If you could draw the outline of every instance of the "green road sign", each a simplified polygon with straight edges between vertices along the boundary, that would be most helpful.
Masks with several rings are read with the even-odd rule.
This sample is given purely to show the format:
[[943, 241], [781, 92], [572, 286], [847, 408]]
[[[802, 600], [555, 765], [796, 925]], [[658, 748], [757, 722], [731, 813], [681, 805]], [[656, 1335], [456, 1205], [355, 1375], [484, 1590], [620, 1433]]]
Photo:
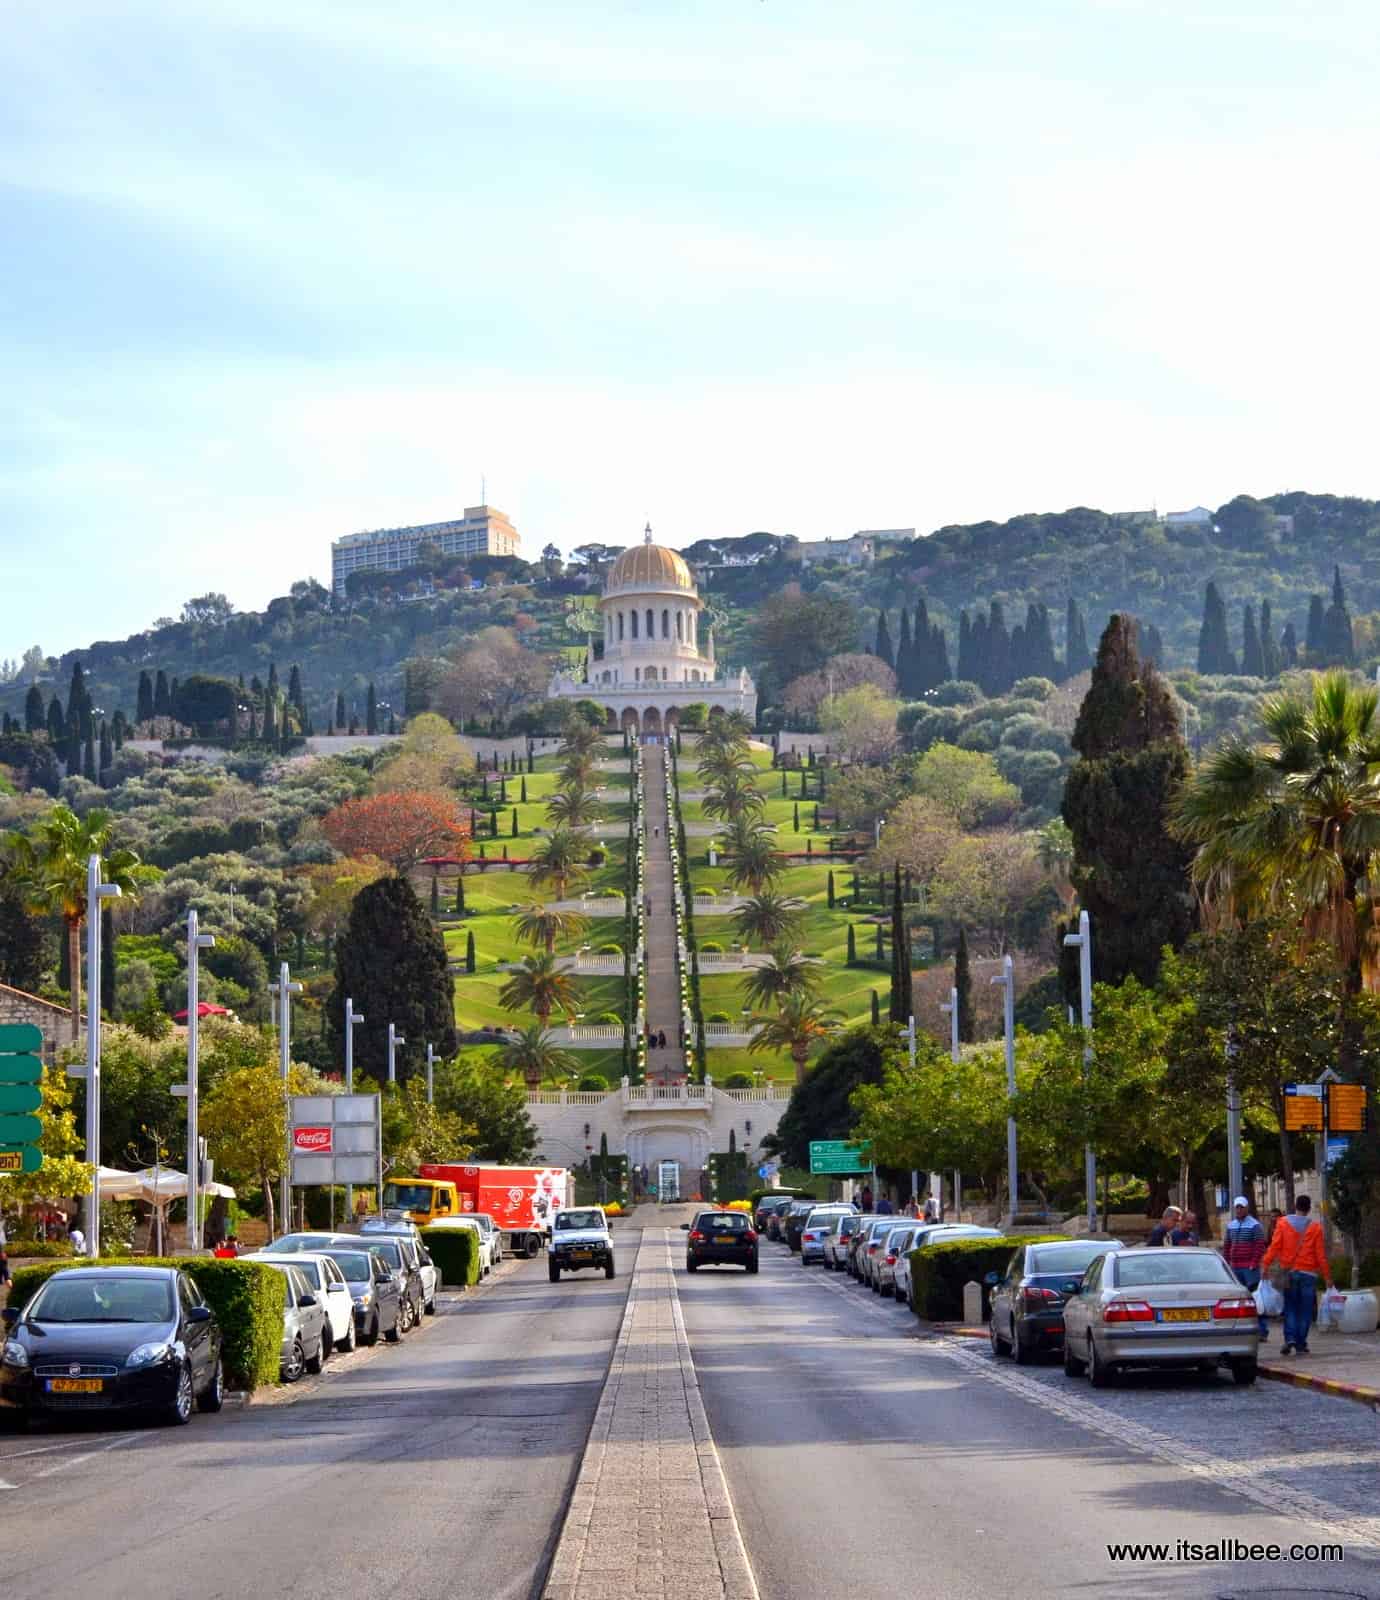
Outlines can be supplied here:
[[43, 1162], [42, 1152], [33, 1145], [25, 1144], [9, 1148], [0, 1148], [0, 1174], [31, 1173], [41, 1169]]
[[42, 1136], [42, 1124], [37, 1116], [27, 1115], [0, 1115], [0, 1145], [8, 1145], [36, 1143]]
[[0, 1054], [0, 1083], [19, 1084], [40, 1084], [42, 1071], [42, 1063], [38, 1055], [18, 1054], [6, 1055]]
[[14, 1084], [0, 1082], [0, 1114], [30, 1113], [38, 1111], [42, 1104], [42, 1092], [37, 1084]]
[[870, 1143], [857, 1141], [810, 1141], [810, 1170], [812, 1174], [848, 1175], [866, 1173], [871, 1170]]
[[42, 1033], [37, 1026], [30, 1024], [0, 1024], [0, 1053], [31, 1052], [40, 1050], [42, 1045]]

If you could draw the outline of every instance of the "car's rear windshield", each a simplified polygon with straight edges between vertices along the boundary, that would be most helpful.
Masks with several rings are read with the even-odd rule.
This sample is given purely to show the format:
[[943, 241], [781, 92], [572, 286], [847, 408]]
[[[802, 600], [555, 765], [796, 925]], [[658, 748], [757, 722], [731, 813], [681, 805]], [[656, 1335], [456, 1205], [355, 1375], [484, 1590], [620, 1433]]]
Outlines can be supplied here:
[[313, 1234], [286, 1235], [273, 1242], [272, 1253], [279, 1254], [318, 1251], [333, 1241], [331, 1235]]
[[554, 1230], [559, 1231], [586, 1229], [602, 1229], [604, 1222], [603, 1214], [596, 1210], [566, 1210], [559, 1213], [555, 1219]]
[[369, 1252], [386, 1260], [394, 1267], [401, 1267], [405, 1264], [400, 1243], [396, 1241], [386, 1240], [370, 1241]]
[[1066, 1245], [1056, 1245], [1030, 1249], [1027, 1254], [1025, 1267], [1026, 1275], [1081, 1275], [1091, 1263], [1114, 1246], [1104, 1243], [1091, 1242]]
[[700, 1226], [703, 1230], [717, 1233], [746, 1231], [749, 1225], [747, 1217], [741, 1213], [731, 1212], [711, 1214], [700, 1219]]
[[126, 1277], [72, 1279], [65, 1274], [57, 1274], [36, 1294], [28, 1313], [29, 1320], [41, 1323], [148, 1323], [169, 1321], [173, 1314], [173, 1292], [170, 1280]]
[[874, 1221], [870, 1224], [870, 1232], [874, 1237], [885, 1233], [896, 1226], [894, 1218], [885, 1217]]
[[1217, 1255], [1189, 1254], [1173, 1247], [1155, 1253], [1122, 1258], [1116, 1263], [1116, 1287], [1153, 1287], [1180, 1284], [1218, 1284], [1238, 1281]]
[[368, 1252], [356, 1251], [330, 1251], [329, 1256], [336, 1262], [345, 1278], [351, 1282], [369, 1282], [371, 1277], [370, 1258]]

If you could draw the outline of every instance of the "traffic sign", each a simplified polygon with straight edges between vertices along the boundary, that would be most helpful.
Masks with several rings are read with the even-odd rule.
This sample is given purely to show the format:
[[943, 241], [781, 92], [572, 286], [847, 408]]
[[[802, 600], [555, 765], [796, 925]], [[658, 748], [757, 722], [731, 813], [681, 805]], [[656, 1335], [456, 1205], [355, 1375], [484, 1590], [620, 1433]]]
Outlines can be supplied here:
[[810, 1141], [810, 1170], [812, 1174], [835, 1174], [848, 1175], [868, 1172], [871, 1168], [871, 1156], [870, 1143], [863, 1141]]
[[25, 1083], [0, 1083], [0, 1113], [25, 1113], [37, 1111], [42, 1105], [42, 1092], [37, 1084]]
[[1351, 1142], [1349, 1136], [1329, 1136], [1326, 1143], [1324, 1166], [1329, 1169], [1345, 1154]]
[[0, 1082], [10, 1083], [39, 1084], [42, 1076], [42, 1061], [36, 1054], [18, 1054], [8, 1055], [0, 1054]]
[[0, 1174], [29, 1173], [40, 1170], [43, 1160], [42, 1153], [36, 1146], [26, 1144], [7, 1149], [0, 1148]]
[[41, 1083], [43, 1066], [39, 1054], [44, 1040], [41, 1031], [32, 1024], [0, 1024], [0, 1174], [36, 1172], [43, 1167], [43, 1155], [37, 1144], [44, 1130], [39, 1117], [33, 1114], [42, 1107]]
[[42, 1034], [38, 1027], [32, 1024], [0, 1024], [0, 1053], [9, 1054], [23, 1052], [35, 1052], [42, 1048]]
[[0, 1145], [34, 1144], [42, 1137], [42, 1124], [37, 1116], [29, 1115], [0, 1115]]

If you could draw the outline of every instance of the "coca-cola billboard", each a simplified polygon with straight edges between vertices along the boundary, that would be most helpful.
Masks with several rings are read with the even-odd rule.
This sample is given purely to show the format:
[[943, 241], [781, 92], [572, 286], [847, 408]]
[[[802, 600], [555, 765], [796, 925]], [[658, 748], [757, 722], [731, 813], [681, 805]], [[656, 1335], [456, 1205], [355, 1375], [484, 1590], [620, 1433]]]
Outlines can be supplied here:
[[338, 1184], [381, 1187], [380, 1150], [380, 1100], [378, 1095], [346, 1094], [296, 1095], [289, 1096], [289, 1149], [291, 1157], [291, 1183], [295, 1188]]
[[293, 1128], [293, 1145], [296, 1150], [318, 1154], [330, 1154], [333, 1150], [333, 1130], [331, 1126], [307, 1126]]

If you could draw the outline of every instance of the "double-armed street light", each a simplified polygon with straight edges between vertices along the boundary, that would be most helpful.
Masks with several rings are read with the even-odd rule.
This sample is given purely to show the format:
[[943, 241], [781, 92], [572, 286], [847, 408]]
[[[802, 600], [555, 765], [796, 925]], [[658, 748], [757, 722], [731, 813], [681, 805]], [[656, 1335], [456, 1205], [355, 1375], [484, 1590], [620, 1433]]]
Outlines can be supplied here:
[[1004, 956], [1001, 974], [990, 979], [990, 983], [1002, 985], [1005, 1055], [1008, 1098], [1007, 1141], [1008, 1186], [1009, 1199], [1008, 1225], [1013, 1227], [1017, 1204], [1017, 1130], [1013, 1103], [1016, 1092], [1014, 1041], [1014, 974], [1012, 957], [1008, 954]]
[[[290, 980], [289, 964], [285, 961], [280, 964], [279, 982], [269, 985], [269, 992], [278, 998], [276, 1023], [278, 1034], [280, 1075], [286, 1105], [290, 1068], [291, 998], [303, 992], [303, 984]], [[280, 1185], [280, 1214], [286, 1229], [291, 1197], [291, 1128], [289, 1124], [288, 1132], [289, 1146]]]
[[92, 1170], [91, 1186], [85, 1198], [85, 1234], [87, 1255], [93, 1259], [100, 1254], [100, 1201], [99, 1188], [101, 1121], [100, 1115], [102, 922], [101, 901], [121, 897], [119, 885], [103, 883], [101, 856], [92, 853], [87, 864], [87, 1052], [85, 1068], [70, 1073], [86, 1077], [86, 1159]]
[[[1085, 1075], [1090, 1075], [1092, 1068], [1092, 945], [1089, 913], [1084, 910], [1080, 912], [1078, 933], [1064, 935], [1064, 945], [1079, 950], [1081, 1023], [1084, 1033], [1084, 1061]], [[1097, 1231], [1096, 1156], [1092, 1144], [1088, 1143], [1085, 1147], [1085, 1180], [1087, 1221], [1090, 1234]]]

